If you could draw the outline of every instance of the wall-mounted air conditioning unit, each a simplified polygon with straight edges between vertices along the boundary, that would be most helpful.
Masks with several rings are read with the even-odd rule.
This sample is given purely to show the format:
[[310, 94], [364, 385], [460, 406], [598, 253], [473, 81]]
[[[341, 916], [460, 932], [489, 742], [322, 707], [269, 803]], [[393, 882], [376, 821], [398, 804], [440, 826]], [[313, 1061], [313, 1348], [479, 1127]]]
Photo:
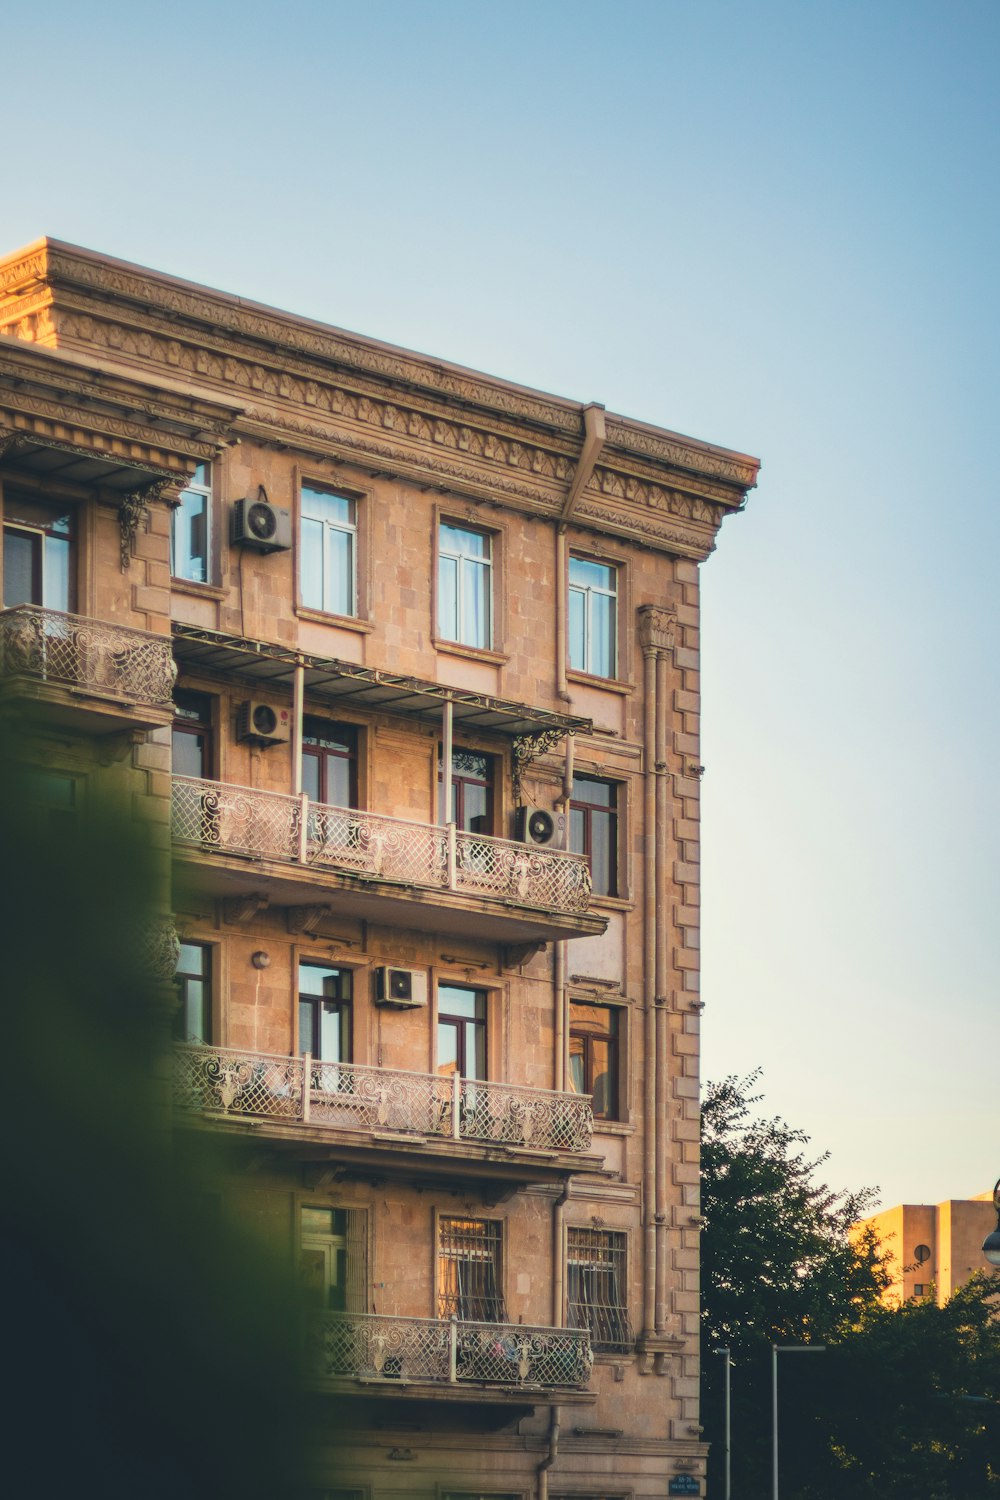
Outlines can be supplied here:
[[292, 528], [290, 510], [270, 505], [262, 486], [254, 500], [247, 498], [238, 500], [234, 503], [231, 515], [231, 541], [233, 545], [243, 546], [265, 553], [290, 549], [292, 544]]
[[377, 1003], [400, 1008], [426, 1007], [427, 1003], [427, 976], [425, 972], [386, 966], [375, 968], [375, 998]]
[[562, 813], [552, 813], [542, 809], [532, 809], [521, 807], [516, 810], [515, 819], [515, 839], [526, 844], [554, 849], [564, 849], [566, 845], [566, 816]]
[[269, 745], [288, 742], [290, 738], [291, 724], [291, 714], [289, 709], [283, 707], [275, 708], [266, 703], [251, 700], [242, 703], [237, 707], [236, 728], [236, 737], [238, 741]]

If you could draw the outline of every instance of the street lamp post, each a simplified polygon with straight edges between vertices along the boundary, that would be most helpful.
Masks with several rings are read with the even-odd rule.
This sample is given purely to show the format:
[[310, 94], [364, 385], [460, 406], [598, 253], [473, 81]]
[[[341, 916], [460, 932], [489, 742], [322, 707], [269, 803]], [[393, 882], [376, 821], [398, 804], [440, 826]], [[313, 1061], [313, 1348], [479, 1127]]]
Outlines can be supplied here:
[[731, 1348], [721, 1347], [712, 1351], [717, 1355], [723, 1356], [725, 1361], [724, 1371], [724, 1500], [730, 1500], [731, 1494]]
[[827, 1346], [820, 1344], [779, 1345], [772, 1343], [771, 1347], [772, 1351], [772, 1500], [779, 1500], [779, 1455], [778, 1432], [778, 1361], [777, 1357], [779, 1352], [823, 1352]]
[[997, 1227], [985, 1238], [982, 1248], [985, 1258], [991, 1265], [1000, 1267], [1000, 1178], [993, 1189], [993, 1203], [997, 1213]]

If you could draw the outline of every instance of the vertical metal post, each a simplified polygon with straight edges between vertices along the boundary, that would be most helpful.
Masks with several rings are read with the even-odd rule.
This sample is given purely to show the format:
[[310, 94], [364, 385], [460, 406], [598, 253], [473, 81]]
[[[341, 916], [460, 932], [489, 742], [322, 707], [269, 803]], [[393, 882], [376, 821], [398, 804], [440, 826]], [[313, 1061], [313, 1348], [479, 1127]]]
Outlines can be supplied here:
[[451, 822], [453, 741], [453, 702], [449, 699], [444, 702], [443, 713], [441, 795], [440, 824], [447, 824]]
[[302, 1110], [302, 1117], [303, 1123], [308, 1124], [310, 1120], [311, 1092], [311, 1073], [312, 1055], [309, 1051], [303, 1055]]
[[772, 1500], [779, 1500], [778, 1441], [778, 1391], [777, 1362], [778, 1346], [772, 1343], [772, 1373], [771, 1377], [772, 1391]]
[[302, 756], [303, 734], [304, 692], [304, 665], [299, 660], [293, 670], [293, 700], [291, 745], [292, 767], [292, 781], [291, 790], [293, 795], [299, 795], [302, 789]]
[[447, 827], [447, 881], [449, 890], [455, 890], [457, 886], [457, 847], [456, 826], [454, 822], [448, 822]]
[[461, 1139], [461, 1119], [460, 1115], [461, 1105], [461, 1092], [462, 1078], [457, 1066], [452, 1076], [452, 1135], [455, 1140]]
[[449, 1381], [454, 1385], [457, 1381], [457, 1316], [453, 1313], [450, 1318], [449, 1335]]
[[721, 1347], [713, 1350], [713, 1354], [723, 1356], [725, 1361], [724, 1370], [724, 1500], [731, 1500], [731, 1348]]
[[299, 832], [297, 856], [300, 864], [305, 865], [308, 860], [308, 834], [309, 812], [309, 799], [306, 793], [299, 792]]

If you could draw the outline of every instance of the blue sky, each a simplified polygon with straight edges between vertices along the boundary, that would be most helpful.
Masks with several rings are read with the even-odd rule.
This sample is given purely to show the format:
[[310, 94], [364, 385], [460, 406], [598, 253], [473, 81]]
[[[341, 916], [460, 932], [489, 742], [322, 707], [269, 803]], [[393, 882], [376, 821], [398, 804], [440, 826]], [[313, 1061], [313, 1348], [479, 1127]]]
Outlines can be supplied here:
[[5, 73], [0, 112], [5, 157], [0, 249], [52, 235], [759, 455], [765, 467], [746, 513], [727, 522], [705, 574], [705, 1076], [764, 1068], [765, 1107], [809, 1131], [834, 1186], [882, 1185], [884, 1201], [930, 1201], [984, 1190], [1000, 1171], [997, 1107], [998, 843], [997, 572], [1000, 532], [993, 450], [998, 384], [998, 4], [961, 1], [808, 2], [514, 3], [179, 3], [162, 12], [129, 4], [50, 1], [43, 40]]

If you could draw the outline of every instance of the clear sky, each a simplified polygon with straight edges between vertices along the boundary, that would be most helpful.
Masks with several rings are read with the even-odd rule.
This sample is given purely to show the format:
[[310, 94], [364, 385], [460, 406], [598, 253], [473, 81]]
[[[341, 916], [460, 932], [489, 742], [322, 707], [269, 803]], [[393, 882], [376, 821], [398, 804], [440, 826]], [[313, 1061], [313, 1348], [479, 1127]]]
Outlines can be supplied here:
[[755, 0], [505, 3], [177, 0], [171, 7], [51, 0], [23, 36], [6, 27], [0, 117], [3, 156], [0, 249], [51, 235], [759, 455], [765, 467], [745, 514], [728, 520], [704, 573], [705, 1071], [709, 1078], [764, 1065], [764, 1107], [809, 1130], [833, 1186], [880, 1185], [887, 1204], [982, 1192], [1000, 1172], [998, 978], [998, 505], [995, 461], [998, 355], [1000, 4], [995, 0]]

